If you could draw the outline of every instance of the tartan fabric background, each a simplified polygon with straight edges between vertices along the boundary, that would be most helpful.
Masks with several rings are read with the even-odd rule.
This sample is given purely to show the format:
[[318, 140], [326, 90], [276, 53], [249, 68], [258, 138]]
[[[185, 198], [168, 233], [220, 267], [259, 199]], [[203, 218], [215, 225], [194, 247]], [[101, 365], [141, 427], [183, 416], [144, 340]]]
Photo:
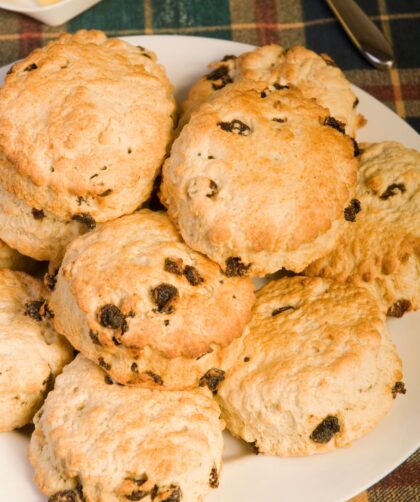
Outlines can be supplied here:
[[[352, 82], [367, 91], [408, 121], [416, 130], [420, 132], [420, 0], [358, 0], [359, 5], [365, 10], [383, 31], [393, 45], [396, 62], [395, 67], [389, 71], [375, 70], [364, 60], [348, 39], [323, 0], [105, 0], [63, 26], [51, 28], [26, 17], [5, 11], [0, 11], [0, 66], [25, 56], [28, 52], [54, 38], [62, 31], [74, 31], [80, 28], [93, 28], [102, 29], [112, 36], [139, 34], [182, 34], [229, 39], [257, 45], [273, 42], [288, 46], [295, 44], [302, 44], [318, 52], [327, 52], [345, 72]], [[351, 501], [353, 502], [420, 502], [420, 449], [406, 462], [377, 484]]]
[[55, 37], [62, 31], [73, 31], [80, 28], [99, 28], [114, 36], [136, 34], [166, 33], [196, 35], [235, 40], [257, 45], [274, 42], [287, 46], [298, 43], [319, 52], [327, 52], [345, 72], [352, 82], [367, 91], [408, 121], [416, 130], [420, 132], [420, 0], [357, 0], [361, 6], [381, 28], [394, 47], [396, 63], [395, 68], [389, 71], [375, 70], [364, 60], [348, 39], [323, 0], [101, 0], [103, 1], [63, 26], [50, 28], [26, 17], [4, 11], [0, 13], [0, 66], [24, 56], [32, 49]]

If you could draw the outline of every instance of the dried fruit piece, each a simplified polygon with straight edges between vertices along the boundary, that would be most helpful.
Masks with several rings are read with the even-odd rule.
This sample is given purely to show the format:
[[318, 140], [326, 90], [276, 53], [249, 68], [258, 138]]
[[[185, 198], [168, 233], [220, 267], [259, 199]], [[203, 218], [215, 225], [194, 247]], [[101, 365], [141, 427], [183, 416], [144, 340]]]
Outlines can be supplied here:
[[42, 321], [43, 318], [50, 319], [54, 318], [54, 313], [49, 307], [47, 302], [44, 298], [39, 300], [35, 300], [30, 302], [25, 303], [25, 309], [24, 314], [37, 321]]
[[216, 466], [214, 466], [211, 470], [209, 477], [209, 486], [212, 488], [217, 488], [219, 485], [218, 472]]
[[[206, 79], [212, 81], [212, 86], [213, 90], [220, 90], [228, 84], [234, 82], [229, 74], [229, 70], [228, 66], [224, 65], [220, 65], [210, 73], [206, 77]], [[220, 81], [220, 83], [216, 83], [216, 81]]]
[[113, 329], [121, 329], [122, 333], [126, 332], [128, 329], [128, 324], [126, 320], [126, 316], [122, 313], [118, 307], [112, 304], [107, 304], [100, 308], [98, 317], [99, 322], [103, 327]]
[[95, 345], [97, 345], [101, 346], [101, 344], [98, 337], [98, 333], [91, 330], [89, 332], [89, 336], [92, 341]]
[[29, 72], [34, 70], [38, 68], [38, 66], [34, 63], [31, 64], [24, 68], [25, 73], [26, 72]]
[[242, 135], [243, 136], [247, 136], [251, 134], [251, 128], [247, 125], [241, 121], [237, 119], [235, 119], [230, 122], [218, 122], [217, 124], [223, 131], [230, 132], [234, 134]]
[[310, 435], [311, 440], [317, 443], [325, 443], [329, 442], [336, 433], [340, 432], [340, 427], [339, 422], [337, 417], [329, 415], [314, 429]]
[[31, 212], [34, 218], [34, 219], [38, 220], [42, 220], [45, 216], [44, 212], [41, 208], [41, 210], [35, 209], [37, 208], [32, 208]]
[[98, 360], [98, 365], [104, 369], [109, 371], [111, 369], [111, 365], [105, 361], [103, 357], [99, 357]]
[[400, 381], [398, 383], [397, 381], [392, 389], [392, 395], [394, 399], [395, 399], [398, 393], [402, 394], [406, 394], [406, 390], [404, 382]]
[[329, 116], [324, 119], [323, 125], [331, 127], [343, 134], [345, 134], [345, 124], [342, 122], [338, 120], [333, 117]]
[[85, 225], [90, 229], [94, 229], [96, 226], [96, 222], [94, 218], [88, 213], [81, 213], [77, 214], [74, 214], [71, 219], [75, 221], [77, 221]]
[[245, 264], [242, 262], [240, 257], [229, 257], [226, 261], [225, 275], [229, 277], [240, 276], [246, 276], [247, 272], [251, 265], [252, 264]]
[[218, 185], [212, 180], [211, 179], [209, 183], [210, 193], [206, 194], [206, 197], [210, 198], [214, 197], [214, 196], [218, 191]]
[[185, 267], [183, 272], [188, 281], [192, 286], [196, 286], [202, 283], [204, 280], [201, 276], [197, 269], [195, 267], [187, 265]]
[[401, 192], [399, 193], [403, 193], [407, 190], [406, 189], [405, 185], [402, 183], [394, 183], [389, 185], [386, 189], [379, 197], [380, 199], [385, 200], [396, 195], [398, 190]]
[[170, 284], [163, 283], [152, 289], [152, 297], [158, 308], [158, 312], [168, 314], [173, 312], [173, 303], [178, 297], [178, 291], [176, 287]]
[[344, 214], [345, 220], [352, 222], [356, 222], [356, 214], [360, 212], [361, 210], [361, 205], [360, 201], [356, 199], [352, 199], [349, 206], [344, 209]]
[[183, 260], [180, 258], [166, 258], [164, 264], [164, 270], [171, 273], [178, 275], [182, 275], [183, 273]]
[[126, 495], [125, 494], [125, 498], [130, 501], [138, 501], [144, 498], [150, 494], [150, 491], [138, 490], [136, 490], [131, 493], [132, 494]]
[[276, 309], [273, 310], [271, 315], [273, 316], [273, 317], [278, 315], [279, 314], [288, 310], [294, 310], [296, 309], [292, 306], [283, 306], [285, 307], [280, 307]]
[[77, 502], [78, 497], [76, 492], [73, 490], [65, 490], [57, 493], [49, 497], [48, 502]]
[[387, 312], [387, 316], [389, 316], [399, 318], [403, 316], [411, 307], [411, 303], [409, 300], [405, 299], [399, 299], [390, 306]]
[[225, 379], [225, 373], [223, 370], [216, 368], [211, 368], [200, 378], [199, 382], [199, 386], [202, 387], [207, 386], [213, 393], [217, 393], [217, 389], [219, 384]]
[[53, 274], [46, 273], [44, 277], [44, 283], [48, 290], [52, 291], [56, 288], [55, 287], [57, 280], [57, 273]]
[[151, 371], [145, 371], [145, 374], [153, 380], [153, 382], [157, 384], [158, 385], [163, 385], [163, 380], [160, 376], [155, 373]]

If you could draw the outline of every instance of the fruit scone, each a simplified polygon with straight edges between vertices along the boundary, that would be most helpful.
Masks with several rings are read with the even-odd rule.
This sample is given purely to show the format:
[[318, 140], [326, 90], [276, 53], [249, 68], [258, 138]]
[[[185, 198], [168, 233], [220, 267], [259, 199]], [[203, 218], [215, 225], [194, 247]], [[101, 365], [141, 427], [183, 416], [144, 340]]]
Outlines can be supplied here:
[[400, 360], [387, 332], [385, 317], [376, 298], [366, 289], [334, 282], [328, 279], [296, 276], [271, 282], [257, 292], [257, 299], [252, 318], [242, 337], [231, 344], [222, 367], [226, 371], [225, 378], [217, 387], [217, 396], [227, 428], [235, 435], [250, 443], [258, 453], [284, 456], [299, 456], [325, 452], [348, 445], [372, 429], [388, 411], [397, 393], [405, 393]]
[[329, 109], [330, 115], [336, 119], [350, 136], [354, 137], [358, 128], [365, 124], [365, 120], [357, 111], [358, 100], [352, 90], [350, 83], [331, 58], [325, 54], [320, 55], [301, 46], [294, 46], [288, 49], [275, 44], [270, 44], [238, 56], [227, 55], [222, 60], [211, 65], [212, 71], [200, 79], [190, 90], [187, 98], [183, 105], [183, 114], [181, 118], [181, 126], [186, 123], [194, 111], [214, 93], [241, 78], [264, 82], [267, 87], [267, 92], [275, 88], [291, 85], [298, 87], [306, 98], [315, 98], [320, 105]]
[[108, 39], [103, 32], [82, 30], [73, 35], [65, 34], [41, 49], [36, 50], [12, 67], [0, 92], [0, 238], [23, 253], [37, 259], [59, 261], [67, 244], [76, 236], [95, 227], [96, 223], [111, 220], [134, 211], [150, 196], [154, 179], [166, 154], [172, 135], [175, 105], [171, 85], [153, 53], [116, 39]]
[[35, 481], [43, 493], [49, 496], [49, 502], [123, 502], [140, 500], [146, 502], [201, 502], [207, 493], [217, 487], [221, 468], [223, 444], [222, 437], [223, 422], [219, 419], [220, 411], [208, 388], [186, 391], [170, 391], [118, 385], [100, 368], [79, 354], [57, 379], [55, 387], [35, 418], [35, 430], [31, 438], [30, 459], [35, 471]]
[[165, 161], [160, 196], [171, 218], [179, 228], [183, 238], [190, 247], [205, 254], [220, 265], [228, 275], [263, 275], [274, 272], [283, 267], [298, 273], [313, 261], [332, 250], [341, 233], [353, 224], [360, 205], [353, 197], [356, 181], [358, 147], [326, 109], [306, 97], [295, 87], [267, 90], [265, 83], [242, 79], [215, 93], [192, 117], [173, 144], [170, 157]]
[[123, 384], [137, 384], [180, 389], [199, 385], [211, 387], [223, 376], [218, 367], [221, 350], [241, 334], [251, 315], [251, 309], [255, 299], [253, 282], [247, 277], [227, 277], [217, 264], [189, 248], [182, 240], [165, 213], [143, 210], [132, 215], [124, 216], [74, 240], [67, 249], [50, 302], [56, 328], [85, 356], [101, 366], [111, 377]]
[[378, 295], [388, 316], [400, 317], [407, 311], [420, 309], [420, 153], [395, 142], [383, 142], [378, 144], [365, 145], [361, 157], [356, 197], [360, 201], [362, 210], [356, 221], [341, 238], [332, 252], [309, 266], [305, 271], [307, 275], [328, 277], [339, 281], [371, 287]]
[[73, 350], [66, 340], [54, 330], [52, 323], [52, 313], [47, 305], [48, 293], [40, 281], [24, 273], [4, 269], [0, 271], [0, 431], [9, 431], [29, 423], [42, 404], [46, 395], [54, 384], [54, 378], [73, 357]]

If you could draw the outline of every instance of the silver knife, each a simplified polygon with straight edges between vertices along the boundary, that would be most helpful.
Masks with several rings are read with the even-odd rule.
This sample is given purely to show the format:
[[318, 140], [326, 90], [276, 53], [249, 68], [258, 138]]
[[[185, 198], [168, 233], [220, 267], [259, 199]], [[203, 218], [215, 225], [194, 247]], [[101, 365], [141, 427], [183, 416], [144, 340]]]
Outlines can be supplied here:
[[360, 7], [352, 0], [325, 0], [343, 27], [347, 34], [354, 44], [368, 61], [375, 67], [379, 69], [389, 69], [393, 66], [394, 58], [393, 51], [391, 46], [382, 33]]

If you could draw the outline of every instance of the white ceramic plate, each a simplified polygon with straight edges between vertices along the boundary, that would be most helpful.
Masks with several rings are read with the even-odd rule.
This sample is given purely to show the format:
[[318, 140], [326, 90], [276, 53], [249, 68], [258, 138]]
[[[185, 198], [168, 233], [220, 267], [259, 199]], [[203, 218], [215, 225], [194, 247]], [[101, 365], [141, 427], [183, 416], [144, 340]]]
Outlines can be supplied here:
[[64, 23], [81, 13], [100, 1], [101, 0], [59, 0], [55, 3], [45, 5], [41, 5], [35, 0], [0, 0], [0, 9], [4, 9], [25, 14], [49, 25], [56, 26]]
[[[390, 331], [404, 362], [404, 378], [408, 391], [406, 395], [397, 398], [392, 409], [375, 430], [348, 448], [327, 454], [304, 458], [283, 458], [255, 456], [240, 442], [226, 434], [225, 459], [220, 488], [207, 497], [207, 502], [273, 502], [281, 500], [288, 502], [334, 502], [343, 501], [357, 494], [385, 476], [420, 446], [420, 366], [418, 362], [420, 351], [420, 311], [389, 322]], [[176, 90], [178, 99], [182, 99], [190, 85], [205, 72], [207, 63], [218, 59], [227, 54], [238, 54], [252, 48], [248, 45], [226, 41], [194, 37], [168, 36], [137, 36], [126, 38], [129, 42], [149, 48], [156, 52], [161, 63], [165, 65]], [[2, 502], [44, 502], [45, 498], [38, 491], [31, 481], [33, 473], [27, 460], [28, 432], [0, 433], [0, 481]], [[420, 142], [418, 134], [389, 109], [360, 89], [354, 88], [360, 102], [360, 110], [369, 120], [358, 139], [364, 141], [396, 140], [410, 147], [420, 149]], [[2, 68], [0, 74], [1, 83], [8, 68]]]

